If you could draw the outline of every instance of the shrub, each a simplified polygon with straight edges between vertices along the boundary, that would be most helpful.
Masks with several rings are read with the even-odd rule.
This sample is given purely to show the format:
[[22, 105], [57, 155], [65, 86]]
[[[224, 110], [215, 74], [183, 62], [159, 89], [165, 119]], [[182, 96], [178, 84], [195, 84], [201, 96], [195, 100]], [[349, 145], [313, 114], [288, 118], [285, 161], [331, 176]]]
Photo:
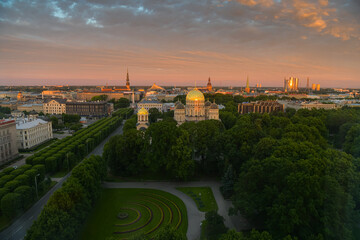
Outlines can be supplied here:
[[45, 162], [45, 166], [46, 172], [55, 172], [57, 169], [57, 159], [54, 157], [50, 157], [46, 159]]
[[30, 185], [30, 179], [28, 175], [22, 174], [18, 176], [14, 179], [14, 181], [18, 181], [20, 184], [21, 185]]
[[16, 216], [20, 211], [21, 209], [21, 198], [19, 194], [15, 193], [7, 193], [1, 200], [1, 210], [4, 215], [11, 219], [12, 218]]
[[28, 186], [19, 186], [19, 187], [15, 189], [14, 193], [15, 193], [19, 194], [22, 208], [25, 209], [31, 206], [31, 205], [35, 198], [35, 196], [33, 188]]

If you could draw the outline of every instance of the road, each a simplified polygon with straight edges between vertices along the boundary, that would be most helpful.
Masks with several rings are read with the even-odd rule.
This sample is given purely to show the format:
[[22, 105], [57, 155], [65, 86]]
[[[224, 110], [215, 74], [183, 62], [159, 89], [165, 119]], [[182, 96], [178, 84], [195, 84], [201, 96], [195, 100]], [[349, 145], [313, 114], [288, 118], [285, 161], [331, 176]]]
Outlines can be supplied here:
[[202, 187], [206, 186], [211, 187], [212, 190], [219, 209], [218, 210], [219, 215], [223, 216], [225, 220], [225, 224], [230, 230], [235, 228], [239, 231], [243, 229], [247, 229], [247, 224], [245, 219], [240, 216], [232, 217], [228, 215], [228, 210], [232, 205], [231, 201], [225, 200], [219, 190], [220, 186], [220, 182], [210, 181], [198, 181], [196, 182], [107, 182], [103, 183], [103, 187], [108, 188], [144, 188], [157, 189], [165, 191], [173, 194], [181, 199], [184, 203], [186, 205], [188, 218], [188, 227], [187, 236], [188, 240], [193, 240], [200, 239], [201, 230], [200, 225], [201, 221], [203, 221], [205, 217], [205, 213], [199, 211], [195, 203], [192, 198], [180, 191], [175, 188], [179, 187]]
[[[50, 197], [55, 191], [61, 187], [63, 183], [71, 174], [71, 172], [65, 176], [47, 193], [36, 203], [27, 211], [21, 216], [10, 226], [0, 233], [0, 240], [20, 240], [24, 238], [26, 234], [27, 229], [29, 229], [38, 216]], [[88, 155], [89, 156], [93, 154], [97, 155], [101, 155], [105, 144], [111, 137], [118, 134], [122, 134], [122, 124], [109, 136]]]

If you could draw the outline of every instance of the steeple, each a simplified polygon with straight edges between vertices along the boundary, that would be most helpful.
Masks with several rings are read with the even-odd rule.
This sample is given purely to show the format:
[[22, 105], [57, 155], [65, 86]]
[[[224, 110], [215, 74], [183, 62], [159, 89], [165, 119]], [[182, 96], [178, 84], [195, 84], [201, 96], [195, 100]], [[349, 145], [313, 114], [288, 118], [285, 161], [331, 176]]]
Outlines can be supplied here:
[[246, 93], [250, 93], [249, 81], [249, 77], [247, 75], [247, 81], [245, 91]]
[[207, 85], [207, 89], [210, 93], [212, 90], [212, 86], [211, 81], [209, 76]]
[[126, 81], [126, 85], [127, 89], [131, 90], [130, 89], [130, 84], [129, 77], [128, 68], [127, 70], [127, 74]]

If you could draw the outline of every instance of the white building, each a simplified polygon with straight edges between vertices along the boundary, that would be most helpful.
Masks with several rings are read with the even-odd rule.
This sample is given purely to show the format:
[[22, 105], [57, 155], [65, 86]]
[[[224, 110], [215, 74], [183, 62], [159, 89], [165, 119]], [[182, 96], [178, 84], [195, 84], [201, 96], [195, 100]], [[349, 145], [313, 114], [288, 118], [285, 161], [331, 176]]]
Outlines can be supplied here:
[[66, 113], [66, 100], [64, 99], [48, 99], [44, 102], [43, 107], [43, 113], [46, 114], [61, 114]]
[[41, 119], [32, 119], [25, 118], [21, 119], [18, 119], [17, 122], [16, 126], [17, 136], [17, 145], [19, 149], [28, 149], [40, 144], [48, 140], [53, 138], [52, 129], [52, 125], [51, 121], [49, 122], [45, 121]]
[[159, 112], [162, 112], [163, 110], [163, 103], [160, 102], [156, 100], [144, 99], [138, 103], [137, 106], [138, 111], [143, 108], [147, 110], [148, 112], [151, 108], [155, 108], [159, 110]]

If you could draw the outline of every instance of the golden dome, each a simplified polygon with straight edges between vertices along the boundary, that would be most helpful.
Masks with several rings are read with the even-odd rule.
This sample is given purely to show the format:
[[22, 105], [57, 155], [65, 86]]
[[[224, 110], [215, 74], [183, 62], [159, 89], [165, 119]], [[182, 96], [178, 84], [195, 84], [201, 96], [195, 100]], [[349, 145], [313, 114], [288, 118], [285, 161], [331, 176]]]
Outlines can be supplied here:
[[204, 101], [205, 99], [203, 93], [196, 88], [192, 90], [187, 94], [186, 99], [186, 101], [190, 100], [191, 101]]
[[141, 108], [138, 112], [137, 114], [140, 115], [147, 115], [148, 113], [148, 112], [145, 108]]

